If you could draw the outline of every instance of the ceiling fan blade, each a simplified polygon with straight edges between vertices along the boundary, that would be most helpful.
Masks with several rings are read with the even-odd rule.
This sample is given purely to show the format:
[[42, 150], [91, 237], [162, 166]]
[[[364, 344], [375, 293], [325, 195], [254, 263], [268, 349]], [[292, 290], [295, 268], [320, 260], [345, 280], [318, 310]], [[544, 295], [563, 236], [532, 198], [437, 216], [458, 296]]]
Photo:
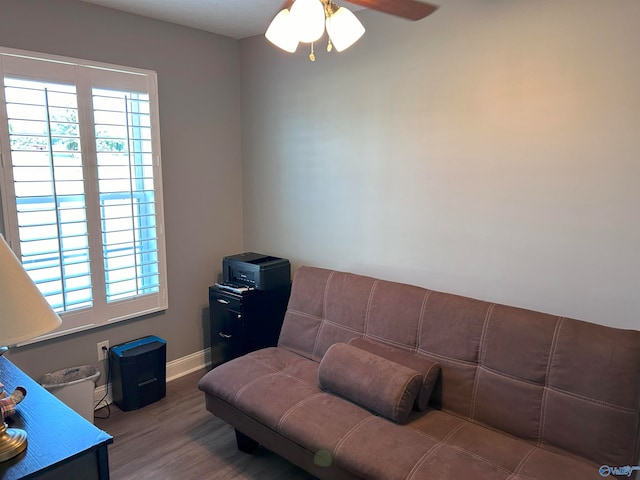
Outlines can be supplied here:
[[435, 5], [414, 0], [346, 0], [350, 3], [374, 10], [412, 20], [419, 20], [433, 13], [439, 7]]

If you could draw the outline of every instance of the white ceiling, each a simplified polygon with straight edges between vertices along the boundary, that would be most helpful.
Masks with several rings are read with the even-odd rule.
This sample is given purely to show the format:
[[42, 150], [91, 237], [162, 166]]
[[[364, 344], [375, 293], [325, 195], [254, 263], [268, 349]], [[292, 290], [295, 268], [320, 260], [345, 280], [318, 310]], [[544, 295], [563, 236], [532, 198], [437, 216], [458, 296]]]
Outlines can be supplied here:
[[[83, 0], [83, 1], [135, 14], [166, 21], [219, 34], [237, 39], [253, 36], [259, 34], [264, 34], [270, 22], [283, 5], [285, 0]], [[354, 12], [363, 8], [350, 5], [346, 2], [340, 2]]]

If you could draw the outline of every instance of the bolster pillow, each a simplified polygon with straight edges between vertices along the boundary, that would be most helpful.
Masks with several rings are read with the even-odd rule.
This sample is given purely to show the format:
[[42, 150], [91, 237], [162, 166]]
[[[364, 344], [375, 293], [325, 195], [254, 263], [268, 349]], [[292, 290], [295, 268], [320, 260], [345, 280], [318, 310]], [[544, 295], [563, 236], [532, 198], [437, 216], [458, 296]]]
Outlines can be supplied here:
[[431, 361], [425, 357], [419, 356], [411, 352], [375, 341], [360, 337], [356, 337], [351, 340], [349, 344], [412, 369], [423, 375], [422, 386], [416, 399], [415, 406], [417, 410], [424, 411], [427, 407], [440, 371], [440, 367], [439, 363]]
[[318, 371], [318, 379], [320, 384], [324, 389], [346, 398], [357, 404], [375, 412], [398, 423], [406, 422], [422, 383], [422, 376], [419, 372], [366, 351], [344, 343], [336, 343], [329, 348], [321, 360]]

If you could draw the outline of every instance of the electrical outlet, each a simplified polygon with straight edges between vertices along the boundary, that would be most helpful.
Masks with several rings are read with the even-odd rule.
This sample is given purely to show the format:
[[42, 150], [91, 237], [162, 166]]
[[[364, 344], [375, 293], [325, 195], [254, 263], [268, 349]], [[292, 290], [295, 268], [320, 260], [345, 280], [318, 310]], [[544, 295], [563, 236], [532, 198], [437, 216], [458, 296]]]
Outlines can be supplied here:
[[109, 342], [107, 339], [106, 341], [98, 342], [97, 345], [98, 360], [100, 361], [105, 360], [108, 358], [109, 350]]

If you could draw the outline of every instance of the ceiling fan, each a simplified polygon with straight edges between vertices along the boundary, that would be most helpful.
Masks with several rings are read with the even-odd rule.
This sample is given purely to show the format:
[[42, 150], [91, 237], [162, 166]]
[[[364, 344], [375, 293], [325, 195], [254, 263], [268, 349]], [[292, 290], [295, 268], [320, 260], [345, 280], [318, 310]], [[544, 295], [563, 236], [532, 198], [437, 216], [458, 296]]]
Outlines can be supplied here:
[[[323, 34], [326, 27], [329, 39], [326, 51], [330, 51], [334, 48], [340, 52], [352, 45], [364, 34], [365, 29], [355, 15], [344, 7], [340, 7], [331, 0], [287, 0], [280, 11], [272, 21], [265, 35], [268, 40], [279, 48], [292, 53], [297, 49], [299, 43], [311, 43], [310, 61], [315, 61], [313, 45]], [[415, 0], [347, 0], [352, 4], [415, 21], [423, 18], [434, 12], [439, 6]]]
[[350, 3], [374, 10], [412, 20], [419, 20], [433, 13], [439, 7], [435, 5], [415, 0], [348, 0]]

